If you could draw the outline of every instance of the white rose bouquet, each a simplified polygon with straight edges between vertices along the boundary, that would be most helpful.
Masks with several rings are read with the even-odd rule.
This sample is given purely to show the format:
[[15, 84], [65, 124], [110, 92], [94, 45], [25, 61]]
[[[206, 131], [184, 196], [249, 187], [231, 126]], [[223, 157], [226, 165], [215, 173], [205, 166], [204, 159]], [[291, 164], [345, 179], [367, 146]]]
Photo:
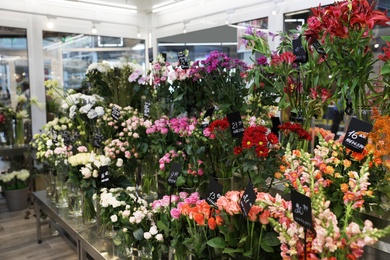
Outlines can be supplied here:
[[0, 184], [2, 189], [7, 190], [15, 190], [27, 188], [29, 185], [29, 181], [30, 173], [27, 169], [23, 169], [18, 171], [13, 171], [9, 173], [6, 173], [0, 174]]

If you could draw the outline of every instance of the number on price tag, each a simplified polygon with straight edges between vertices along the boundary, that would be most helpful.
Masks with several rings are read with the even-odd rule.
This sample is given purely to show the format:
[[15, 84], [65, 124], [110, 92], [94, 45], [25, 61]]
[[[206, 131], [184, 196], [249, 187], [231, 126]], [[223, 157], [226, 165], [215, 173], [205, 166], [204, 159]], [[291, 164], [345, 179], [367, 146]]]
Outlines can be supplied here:
[[214, 207], [218, 207], [216, 205], [217, 200], [224, 194], [222, 194], [223, 190], [223, 186], [219, 183], [213, 178], [211, 178], [209, 182], [208, 190], [207, 195], [208, 193], [206, 200], [208, 204]]
[[244, 130], [244, 125], [240, 114], [239, 111], [237, 111], [227, 115], [227, 116], [230, 126], [231, 131], [233, 138], [240, 137], [242, 137], [245, 129]]
[[363, 151], [368, 139], [368, 133], [371, 132], [373, 126], [370, 124], [356, 118], [352, 118], [349, 125], [345, 136], [342, 144], [353, 151], [361, 153]]

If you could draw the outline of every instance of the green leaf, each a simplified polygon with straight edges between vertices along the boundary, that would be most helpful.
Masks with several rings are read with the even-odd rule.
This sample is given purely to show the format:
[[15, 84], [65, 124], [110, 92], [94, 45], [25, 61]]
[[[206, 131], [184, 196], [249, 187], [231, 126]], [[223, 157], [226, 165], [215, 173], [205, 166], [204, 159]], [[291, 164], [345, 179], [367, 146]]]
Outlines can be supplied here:
[[381, 36], [381, 38], [385, 41], [390, 41], [390, 36]]
[[270, 246], [263, 243], [262, 242], [261, 247], [262, 249], [267, 252], [272, 253], [274, 252], [274, 249]]
[[221, 237], [216, 237], [214, 238], [213, 238], [207, 241], [207, 245], [208, 245], [214, 248], [219, 248], [221, 249], [226, 247], [227, 245], [227, 244], [223, 238]]
[[267, 244], [265, 245], [271, 246], [271, 247], [280, 245], [280, 241], [277, 236], [277, 233], [273, 232], [267, 232], [264, 236], [262, 240], [262, 243]]
[[186, 178], [183, 176], [179, 176], [177, 179], [176, 186], [181, 187], [179, 186], [183, 186], [186, 182]]
[[231, 248], [226, 248], [221, 252], [224, 254], [228, 254], [233, 257], [234, 257], [235, 253], [243, 253], [244, 251], [244, 249], [242, 248], [235, 249]]
[[138, 240], [141, 241], [143, 239], [144, 231], [140, 228], [138, 229], [133, 232], [133, 236]]
[[381, 74], [383, 75], [388, 74], [390, 73], [390, 64], [384, 64], [381, 70]]

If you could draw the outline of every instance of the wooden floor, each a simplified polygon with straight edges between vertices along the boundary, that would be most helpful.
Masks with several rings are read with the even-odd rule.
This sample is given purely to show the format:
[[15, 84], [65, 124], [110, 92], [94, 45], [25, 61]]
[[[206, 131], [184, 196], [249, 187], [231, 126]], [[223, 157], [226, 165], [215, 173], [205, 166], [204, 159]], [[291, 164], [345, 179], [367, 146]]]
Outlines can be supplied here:
[[75, 251], [71, 248], [66, 239], [57, 234], [55, 230], [51, 229], [49, 225], [42, 226], [43, 240], [41, 244], [37, 244], [36, 229], [36, 222], [34, 208], [31, 206], [24, 210], [10, 212], [7, 208], [4, 199], [0, 197], [0, 260], [55, 260], [59, 259], [70, 260], [74, 260], [78, 259]]

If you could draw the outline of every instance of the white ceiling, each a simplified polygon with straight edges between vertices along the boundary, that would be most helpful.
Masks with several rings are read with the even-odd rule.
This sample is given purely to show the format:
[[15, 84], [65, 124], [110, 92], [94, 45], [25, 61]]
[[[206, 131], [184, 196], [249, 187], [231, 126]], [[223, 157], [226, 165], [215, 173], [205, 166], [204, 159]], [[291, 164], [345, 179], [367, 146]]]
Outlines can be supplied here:
[[[94, 4], [99, 5], [100, 3], [98, 2], [104, 2], [110, 4], [110, 3], [117, 4], [133, 6], [136, 6], [138, 11], [142, 12], [146, 12], [148, 13], [152, 11], [153, 6], [158, 5], [165, 5], [173, 7], [174, 5], [179, 4], [183, 4], [184, 2], [195, 1], [193, 0], [96, 0]], [[81, 0], [66, 0], [68, 1], [72, 1], [76, 2], [79, 1], [83, 1]], [[204, 0], [195, 0], [199, 2]], [[212, 0], [207, 0], [210, 1]]]

